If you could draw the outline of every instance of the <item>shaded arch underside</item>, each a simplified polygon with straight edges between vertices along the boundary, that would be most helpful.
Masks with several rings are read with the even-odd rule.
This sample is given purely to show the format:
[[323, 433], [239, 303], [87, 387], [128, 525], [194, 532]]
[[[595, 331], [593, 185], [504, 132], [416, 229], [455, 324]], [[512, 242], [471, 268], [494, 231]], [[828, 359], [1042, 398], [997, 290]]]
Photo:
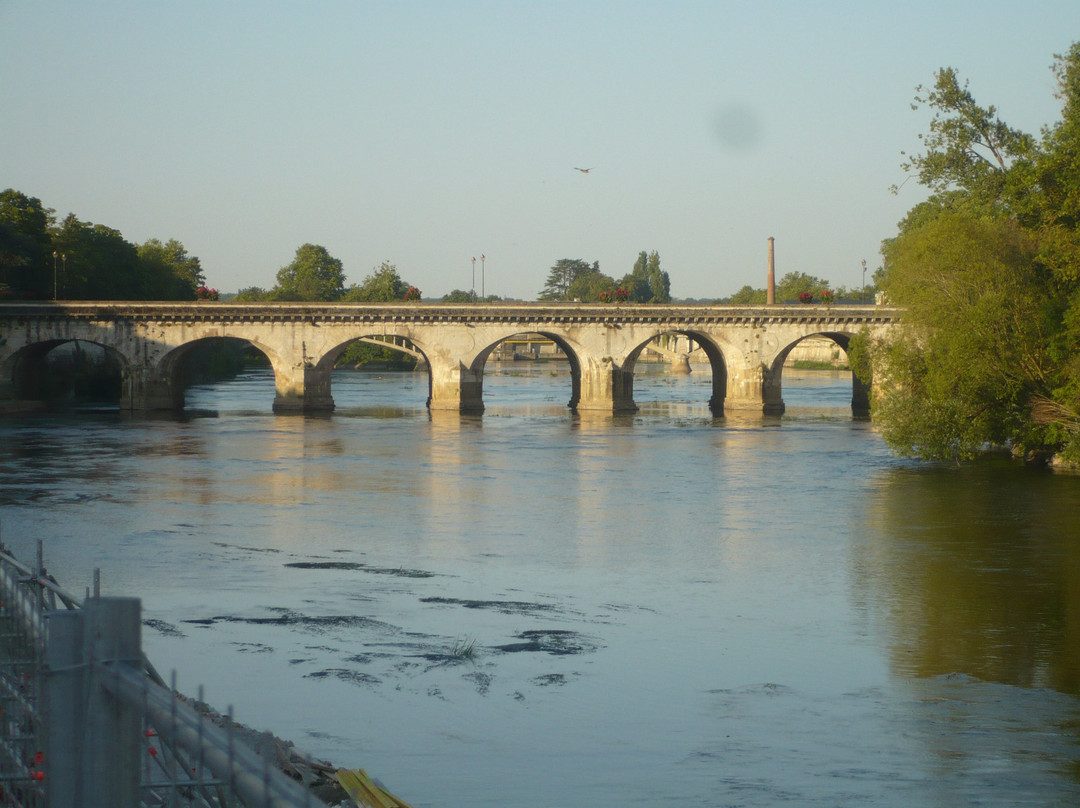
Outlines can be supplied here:
[[[28, 344], [6, 359], [0, 369], [3, 374], [0, 389], [4, 399], [23, 402], [54, 403], [64, 401], [92, 400], [99, 401], [119, 400], [124, 394], [124, 382], [129, 376], [129, 360], [114, 347], [88, 339], [73, 338], [69, 339], [50, 339]], [[66, 358], [67, 367], [55, 367], [65, 359], [56, 360], [56, 352], [72, 345], [70, 356]]]

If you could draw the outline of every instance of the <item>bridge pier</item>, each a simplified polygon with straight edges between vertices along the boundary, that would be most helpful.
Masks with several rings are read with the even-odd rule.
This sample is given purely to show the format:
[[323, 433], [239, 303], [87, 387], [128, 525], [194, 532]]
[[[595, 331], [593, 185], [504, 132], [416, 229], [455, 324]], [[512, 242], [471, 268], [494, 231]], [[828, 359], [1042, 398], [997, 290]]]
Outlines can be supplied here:
[[763, 364], [758, 363], [739, 368], [730, 368], [728, 374], [728, 391], [722, 405], [726, 409], [761, 413], [767, 415], [781, 415], [785, 410], [779, 379], [776, 374]]
[[596, 363], [592, 361], [582, 368], [579, 397], [574, 408], [579, 411], [602, 411], [612, 413], [629, 413], [636, 412], [638, 408], [633, 399], [633, 373], [617, 366], [608, 356]]
[[871, 414], [871, 403], [872, 391], [871, 386], [859, 379], [857, 375], [853, 374], [852, 407], [852, 415], [856, 418], [869, 418]]
[[171, 380], [157, 378], [146, 372], [140, 373], [126, 372], [122, 380], [121, 398], [119, 407], [121, 412], [144, 412], [154, 410], [170, 410], [182, 407], [182, 393], [174, 389]]
[[331, 377], [332, 367], [323, 368], [306, 365], [283, 367], [275, 363], [274, 367], [276, 384], [276, 391], [272, 410], [278, 414], [299, 414], [328, 413], [334, 411], [335, 405], [331, 393]]
[[460, 363], [455, 367], [449, 367], [431, 362], [431, 395], [428, 402], [429, 409], [433, 411], [449, 411], [472, 414], [478, 414], [484, 412], [483, 394], [483, 378], [482, 371], [477, 371]]

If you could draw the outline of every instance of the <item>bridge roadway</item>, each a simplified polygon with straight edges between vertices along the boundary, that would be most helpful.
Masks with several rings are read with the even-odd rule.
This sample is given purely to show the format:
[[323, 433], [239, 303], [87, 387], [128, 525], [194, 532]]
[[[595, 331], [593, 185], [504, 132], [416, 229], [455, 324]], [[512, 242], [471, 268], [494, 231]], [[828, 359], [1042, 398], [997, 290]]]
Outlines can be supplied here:
[[[539, 333], [556, 342], [569, 358], [572, 382], [569, 406], [577, 411], [628, 412], [636, 409], [633, 398], [633, 368], [643, 349], [657, 336], [673, 333], [685, 335], [702, 347], [712, 366], [711, 409], [718, 415], [734, 409], [774, 414], [783, 412], [782, 374], [785, 357], [800, 340], [812, 336], [826, 336], [846, 350], [852, 337], [860, 332], [876, 338], [896, 327], [901, 312], [891, 307], [840, 305], [712, 306], [700, 305], [490, 304], [396, 303], [392, 304], [93, 302], [57, 302], [0, 303], [0, 402], [16, 403], [26, 397], [27, 384], [49, 350], [74, 340], [99, 344], [118, 359], [123, 374], [122, 409], [136, 411], [178, 408], [184, 406], [180, 372], [185, 355], [201, 340], [229, 337], [246, 340], [268, 357], [276, 378], [275, 412], [311, 413], [333, 411], [331, 379], [335, 362], [351, 341], [367, 337], [405, 337], [428, 360], [430, 409], [482, 413], [485, 360], [502, 340], [526, 333]], [[851, 406], [856, 414], [868, 414], [871, 390], [855, 379]]]

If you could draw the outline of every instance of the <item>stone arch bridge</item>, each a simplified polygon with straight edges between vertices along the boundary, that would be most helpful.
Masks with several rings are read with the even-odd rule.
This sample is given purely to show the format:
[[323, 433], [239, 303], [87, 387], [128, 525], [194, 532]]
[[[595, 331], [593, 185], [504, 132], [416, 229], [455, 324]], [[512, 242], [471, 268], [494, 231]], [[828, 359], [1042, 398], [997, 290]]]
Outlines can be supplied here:
[[[323, 413], [334, 409], [330, 378], [337, 359], [352, 341], [371, 338], [407, 344], [427, 360], [430, 409], [482, 413], [484, 362], [501, 341], [526, 333], [538, 333], [554, 341], [569, 359], [572, 383], [569, 406], [579, 411], [628, 412], [636, 409], [633, 397], [634, 366], [643, 350], [661, 334], [683, 334], [706, 353], [712, 368], [711, 408], [716, 415], [736, 409], [776, 415], [783, 412], [782, 374], [785, 357], [801, 340], [815, 335], [830, 338], [845, 350], [856, 333], [878, 338], [898, 323], [900, 311], [883, 306], [756, 306], [537, 304], [393, 304], [78, 302], [0, 304], [0, 403], [18, 403], [47, 352], [68, 341], [97, 343], [120, 362], [123, 379], [121, 409], [139, 411], [182, 408], [183, 396], [179, 370], [186, 354], [200, 341], [218, 338], [244, 339], [268, 357], [276, 379], [274, 412]], [[869, 412], [870, 390], [856, 378], [853, 383], [852, 412], [863, 416]]]

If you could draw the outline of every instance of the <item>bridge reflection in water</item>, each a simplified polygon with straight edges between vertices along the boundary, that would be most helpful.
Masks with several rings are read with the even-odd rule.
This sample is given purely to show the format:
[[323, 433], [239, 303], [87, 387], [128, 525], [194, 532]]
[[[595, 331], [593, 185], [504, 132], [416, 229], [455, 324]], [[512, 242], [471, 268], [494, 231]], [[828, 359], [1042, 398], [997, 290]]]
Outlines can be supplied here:
[[[878, 339], [897, 326], [900, 310], [879, 306], [730, 306], [538, 304], [478, 305], [438, 304], [390, 304], [54, 302], [0, 304], [0, 403], [12, 407], [29, 404], [34, 379], [49, 351], [74, 340], [101, 346], [122, 370], [121, 409], [135, 411], [183, 408], [183, 364], [193, 349], [209, 340], [228, 338], [244, 340], [267, 357], [275, 376], [274, 412], [316, 413], [333, 411], [332, 371], [348, 346], [360, 339], [411, 353], [422, 359], [428, 372], [427, 406], [434, 410], [474, 413], [483, 412], [484, 366], [503, 342], [517, 338], [549, 340], [565, 356], [571, 373], [570, 407], [580, 412], [634, 412], [637, 408], [633, 397], [634, 367], [649, 353], [660, 353], [680, 365], [685, 358], [678, 345], [691, 346], [712, 368], [712, 384], [708, 404], [715, 415], [737, 410], [777, 415], [783, 412], [782, 379], [785, 360], [802, 340], [829, 339], [845, 352], [856, 335]], [[852, 411], [857, 415], [869, 414], [870, 386], [855, 378], [852, 389]]]

